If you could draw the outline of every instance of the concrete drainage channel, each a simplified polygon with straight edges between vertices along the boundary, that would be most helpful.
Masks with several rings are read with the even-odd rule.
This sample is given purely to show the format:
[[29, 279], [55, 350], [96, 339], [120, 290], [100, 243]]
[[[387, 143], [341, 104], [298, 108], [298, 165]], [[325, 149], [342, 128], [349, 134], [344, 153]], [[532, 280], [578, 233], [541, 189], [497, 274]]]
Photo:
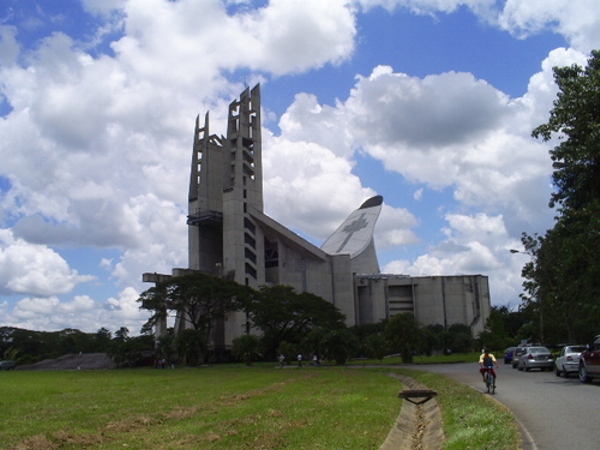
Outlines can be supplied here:
[[435, 395], [433, 391], [428, 390], [426, 386], [409, 377], [396, 374], [388, 374], [400, 380], [410, 391], [403, 391], [400, 396], [404, 397], [401, 410], [394, 426], [378, 450], [435, 450], [440, 449], [444, 439], [442, 418], [440, 409], [433, 396]]

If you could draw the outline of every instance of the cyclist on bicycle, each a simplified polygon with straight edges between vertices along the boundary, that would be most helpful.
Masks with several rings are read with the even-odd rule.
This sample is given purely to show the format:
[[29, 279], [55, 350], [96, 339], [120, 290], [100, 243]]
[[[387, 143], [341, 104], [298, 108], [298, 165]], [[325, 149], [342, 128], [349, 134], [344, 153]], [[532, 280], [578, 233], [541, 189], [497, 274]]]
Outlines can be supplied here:
[[494, 387], [496, 380], [496, 374], [493, 367], [497, 368], [498, 366], [496, 359], [493, 354], [489, 352], [488, 348], [485, 348], [479, 359], [480, 368], [480, 372], [484, 383], [486, 382], [486, 373], [489, 369], [494, 381]]

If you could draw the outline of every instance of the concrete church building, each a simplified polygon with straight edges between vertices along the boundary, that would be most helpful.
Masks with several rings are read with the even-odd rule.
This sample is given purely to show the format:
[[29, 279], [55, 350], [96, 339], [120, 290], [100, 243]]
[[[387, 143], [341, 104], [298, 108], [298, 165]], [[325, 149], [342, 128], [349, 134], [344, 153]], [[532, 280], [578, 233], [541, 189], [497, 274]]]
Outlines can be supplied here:
[[[224, 277], [254, 288], [264, 285], [290, 285], [298, 292], [312, 292], [337, 306], [345, 316], [347, 325], [375, 323], [399, 313], [411, 312], [422, 325], [440, 324], [447, 328], [455, 323], [469, 325], [474, 336], [482, 331], [490, 310], [490, 297], [487, 277], [480, 275], [417, 277], [380, 273], [373, 237], [374, 230], [384, 199], [378, 195], [363, 202], [320, 247], [315, 246], [265, 214], [263, 210], [263, 188], [260, 85], [246, 90], [229, 105], [227, 137], [210, 135], [208, 112], [202, 124], [197, 118], [195, 127], [189, 193], [189, 269], [173, 269], [173, 276], [193, 270]], [[218, 328], [214, 340], [215, 347], [227, 351], [232, 341], [246, 331], [246, 316], [240, 312], [229, 316]], [[157, 282], [169, 276], [146, 273], [143, 281]], [[176, 330], [183, 329], [187, 323], [179, 317], [175, 324]]]

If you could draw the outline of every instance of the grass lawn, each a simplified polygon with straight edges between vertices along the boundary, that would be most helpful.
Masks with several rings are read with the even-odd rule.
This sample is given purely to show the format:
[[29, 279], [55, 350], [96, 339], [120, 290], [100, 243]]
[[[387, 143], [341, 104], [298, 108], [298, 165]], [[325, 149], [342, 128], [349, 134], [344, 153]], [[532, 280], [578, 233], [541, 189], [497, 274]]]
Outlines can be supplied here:
[[[167, 449], [171, 448], [210, 449], [378, 449], [396, 420], [402, 402], [396, 395], [402, 387], [398, 381], [385, 373], [395, 369], [364, 369], [332, 367], [275, 369], [274, 365], [251, 367], [227, 365], [196, 369], [153, 369], [94, 371], [20, 371], [0, 373], [0, 449]], [[448, 449], [487, 448], [512, 450], [518, 448], [518, 443], [496, 439], [502, 432], [517, 435], [512, 416], [483, 395], [440, 376], [396, 369], [438, 390], [444, 418]], [[485, 441], [488, 434], [493, 440]]]

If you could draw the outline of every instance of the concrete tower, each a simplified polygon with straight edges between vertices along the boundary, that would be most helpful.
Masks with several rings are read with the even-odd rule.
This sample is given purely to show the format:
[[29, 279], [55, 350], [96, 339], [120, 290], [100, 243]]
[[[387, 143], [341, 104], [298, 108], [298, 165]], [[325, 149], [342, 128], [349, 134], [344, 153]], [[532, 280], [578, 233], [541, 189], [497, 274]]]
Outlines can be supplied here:
[[[256, 235], [256, 227], [249, 214], [249, 210], [263, 212], [261, 121], [260, 116], [260, 86], [256, 85], [252, 90], [246, 89], [239, 98], [229, 105], [227, 137], [218, 137], [209, 133], [209, 116], [207, 112], [202, 127], [198, 116], [195, 126], [189, 194], [188, 239], [189, 269], [201, 271], [216, 276], [223, 276], [245, 285], [255, 288], [259, 287], [257, 263], [260, 259], [261, 244]], [[225, 341], [241, 334], [243, 328], [247, 328], [247, 318], [239, 311], [230, 315], [227, 319], [216, 324], [213, 340], [216, 349], [225, 348]], [[179, 318], [176, 322], [176, 330], [185, 327], [185, 322]]]
[[188, 232], [189, 236], [189, 268], [211, 274], [227, 276], [242, 284], [254, 285], [248, 277], [255, 278], [257, 254], [255, 230], [247, 212], [249, 208], [263, 212], [261, 127], [260, 114], [260, 88], [258, 84], [253, 90], [246, 89], [237, 101], [232, 102], [229, 107], [227, 137], [218, 137], [209, 133], [209, 117], [207, 112], [202, 128], [197, 117], [195, 128], [189, 194]]

